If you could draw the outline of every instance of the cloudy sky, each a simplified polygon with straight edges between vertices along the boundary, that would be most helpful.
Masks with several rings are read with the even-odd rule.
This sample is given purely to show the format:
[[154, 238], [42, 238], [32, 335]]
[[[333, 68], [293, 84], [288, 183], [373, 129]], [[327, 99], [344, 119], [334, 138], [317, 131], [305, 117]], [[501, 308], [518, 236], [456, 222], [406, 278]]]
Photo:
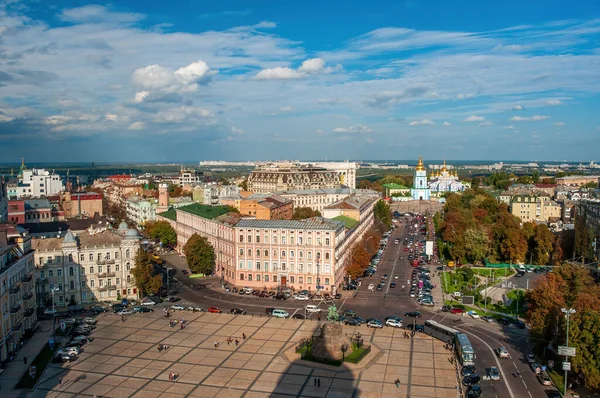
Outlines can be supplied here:
[[600, 1], [529, 0], [477, 1], [466, 0], [288, 1], [131, 0], [106, 3], [71, 0], [0, 0], [0, 162], [33, 161], [196, 161], [208, 159], [415, 159], [422, 154], [426, 159], [503, 160], [597, 160], [600, 143]]

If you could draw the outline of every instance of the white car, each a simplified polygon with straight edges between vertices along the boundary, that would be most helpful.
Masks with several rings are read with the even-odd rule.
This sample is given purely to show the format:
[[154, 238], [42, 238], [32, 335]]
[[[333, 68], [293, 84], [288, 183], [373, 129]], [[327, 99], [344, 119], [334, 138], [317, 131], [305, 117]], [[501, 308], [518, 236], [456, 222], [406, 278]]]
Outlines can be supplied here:
[[509, 354], [507, 350], [504, 347], [500, 347], [496, 349], [497, 356], [500, 358], [509, 358]]
[[400, 328], [402, 327], [402, 322], [397, 320], [398, 319], [388, 319], [385, 324], [387, 325], [385, 326]]
[[123, 309], [123, 310], [118, 312], [117, 314], [122, 316], [125, 315], [129, 315], [133, 314], [133, 311], [128, 309]]
[[295, 297], [296, 300], [307, 301], [309, 300], [309, 297], [306, 295], [300, 294]]
[[316, 306], [314, 305], [306, 305], [305, 308], [307, 312], [312, 313], [320, 313], [322, 310]]
[[45, 315], [53, 315], [57, 312], [53, 309], [46, 309], [44, 312]]
[[79, 355], [81, 351], [79, 348], [72, 346], [70, 347], [66, 347], [62, 349], [57, 351], [57, 355], [60, 354], [77, 355]]
[[479, 314], [478, 314], [474, 311], [469, 311], [466, 313], [474, 319], [478, 319], [480, 318]]
[[526, 358], [529, 364], [537, 362], [535, 355], [531, 353], [530, 353], [526, 355]]
[[374, 284], [369, 284], [368, 286], [368, 290], [373, 291], [374, 289]]
[[175, 310], [184, 310], [185, 308], [185, 306], [180, 304], [174, 304], [176, 305], [172, 305], [171, 308]]
[[156, 305], [156, 302], [155, 302], [151, 300], [144, 300], [146, 301], [142, 301], [141, 305], [146, 306], [152, 306]]

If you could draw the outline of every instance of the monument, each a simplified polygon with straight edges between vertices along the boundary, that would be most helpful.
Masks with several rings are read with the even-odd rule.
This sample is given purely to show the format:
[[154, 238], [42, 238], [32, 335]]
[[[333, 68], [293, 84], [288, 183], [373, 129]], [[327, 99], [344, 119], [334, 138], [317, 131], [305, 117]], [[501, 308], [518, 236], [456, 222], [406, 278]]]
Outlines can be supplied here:
[[338, 321], [338, 316], [336, 307], [333, 304], [328, 310], [328, 322], [327, 322], [321, 326], [319, 335], [314, 337], [311, 349], [311, 355], [315, 358], [329, 360], [339, 361], [343, 360], [345, 354], [351, 346], [351, 341], [343, 332], [342, 326]]

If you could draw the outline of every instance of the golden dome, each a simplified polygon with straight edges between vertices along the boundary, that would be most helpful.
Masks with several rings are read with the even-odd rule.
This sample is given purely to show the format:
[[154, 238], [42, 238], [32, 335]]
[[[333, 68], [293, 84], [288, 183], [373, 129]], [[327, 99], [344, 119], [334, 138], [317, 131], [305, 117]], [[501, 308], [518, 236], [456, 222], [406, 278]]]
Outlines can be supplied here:
[[440, 170], [441, 172], [445, 172], [447, 171], [446, 162], [444, 158], [444, 162], [443, 166]]
[[420, 156], [419, 159], [418, 163], [416, 167], [416, 171], [425, 171], [425, 168], [422, 160], [422, 156]]

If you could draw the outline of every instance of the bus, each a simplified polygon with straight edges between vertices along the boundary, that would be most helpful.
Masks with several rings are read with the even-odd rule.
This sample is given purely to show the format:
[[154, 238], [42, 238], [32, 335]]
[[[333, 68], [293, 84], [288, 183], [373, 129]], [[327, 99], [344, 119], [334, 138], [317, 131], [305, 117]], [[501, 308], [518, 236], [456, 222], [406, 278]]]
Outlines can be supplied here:
[[424, 332], [429, 335], [436, 338], [441, 340], [448, 344], [453, 344], [456, 336], [460, 332], [456, 330], [447, 326], [441, 324], [432, 320], [427, 320], [424, 324]]
[[473, 348], [466, 334], [458, 333], [455, 337], [454, 346], [458, 359], [462, 366], [475, 365], [475, 357]]

